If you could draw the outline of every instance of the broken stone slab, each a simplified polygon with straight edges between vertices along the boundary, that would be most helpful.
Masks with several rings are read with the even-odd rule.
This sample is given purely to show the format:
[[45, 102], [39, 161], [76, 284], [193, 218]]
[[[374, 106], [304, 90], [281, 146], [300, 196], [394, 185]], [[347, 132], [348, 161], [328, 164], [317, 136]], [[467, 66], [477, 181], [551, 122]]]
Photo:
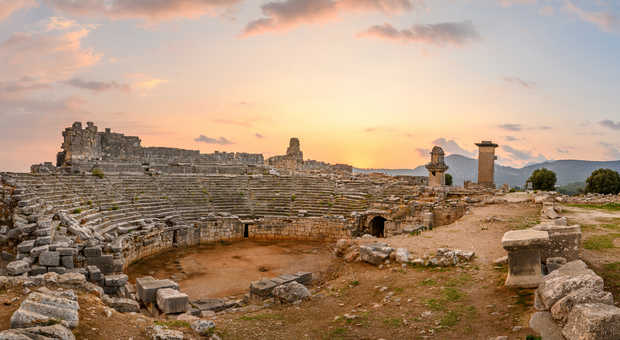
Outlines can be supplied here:
[[597, 303], [577, 304], [569, 314], [567, 323], [562, 330], [562, 334], [568, 339], [591, 340], [615, 340], [620, 339], [620, 308], [612, 305]]
[[255, 281], [251, 282], [250, 289], [250, 294], [258, 297], [267, 298], [272, 296], [272, 291], [278, 284], [271, 280], [267, 279], [261, 279], [263, 280]]
[[376, 265], [382, 264], [389, 256], [393, 249], [384, 244], [380, 244], [362, 245], [360, 247], [360, 257], [362, 261]]
[[562, 323], [566, 321], [573, 307], [579, 304], [590, 303], [601, 303], [611, 305], [613, 305], [613, 296], [610, 292], [594, 289], [590, 287], [585, 287], [574, 291], [557, 301], [551, 308], [551, 313], [554, 319]]
[[548, 310], [559, 300], [572, 292], [582, 288], [590, 288], [594, 290], [602, 291], [604, 287], [603, 279], [585, 266], [581, 260], [570, 262], [544, 277], [537, 290], [538, 295], [542, 304]]
[[147, 333], [152, 340], [183, 340], [184, 336], [181, 331], [173, 330], [157, 325], [147, 328]]
[[295, 303], [309, 298], [310, 294], [309, 290], [303, 285], [294, 281], [284, 284], [285, 285], [280, 285], [274, 288], [273, 293], [275, 301], [279, 303]]
[[132, 299], [124, 298], [111, 297], [107, 295], [104, 295], [102, 301], [108, 306], [112, 308], [121, 313], [128, 313], [133, 312], [137, 313], [140, 312], [140, 306], [138, 302]]
[[44, 246], [35, 247], [30, 250], [30, 255], [34, 258], [38, 257], [39, 255], [45, 251], [49, 250], [49, 245], [42, 245]]
[[86, 283], [86, 279], [84, 275], [79, 273], [73, 272], [70, 272], [59, 275], [57, 281], [59, 285], [72, 286], [80, 286]]
[[579, 258], [581, 239], [582, 234], [580, 225], [563, 226], [552, 223], [542, 223], [531, 228], [534, 230], [543, 231], [547, 231], [549, 235], [549, 242], [542, 248], [541, 253], [542, 261], [546, 261], [547, 258], [552, 257], [563, 257], [570, 261], [578, 260]]
[[48, 324], [51, 322], [60, 322], [64, 325], [70, 328], [74, 328], [78, 326], [79, 320], [78, 312], [79, 308], [78, 302], [69, 298], [40, 292], [31, 292], [28, 296], [21, 304], [19, 308], [15, 311], [10, 320], [11, 328], [24, 328]]
[[9, 263], [6, 268], [8, 274], [12, 276], [16, 276], [30, 271], [30, 264], [26, 261], [22, 260], [18, 260]]
[[297, 277], [296, 281], [304, 285], [307, 285], [311, 283], [313, 278], [313, 274], [310, 272], [298, 272], [294, 274], [297, 276]]
[[189, 299], [188, 294], [182, 293], [177, 290], [169, 288], [158, 289], [156, 295], [156, 299], [158, 308], [165, 314], [172, 314], [183, 313], [187, 311], [189, 306]]
[[204, 320], [200, 319], [194, 321], [190, 323], [191, 328], [198, 334], [202, 336], [208, 336], [215, 327], [215, 325], [214, 321], [210, 320]]
[[159, 289], [170, 288], [174, 289], [178, 289], [179, 287], [177, 283], [168, 279], [158, 280], [151, 277], [145, 277], [136, 279], [136, 290], [138, 299], [145, 304], [152, 303], [156, 302], [156, 294]]
[[409, 261], [410, 255], [409, 251], [405, 248], [397, 248], [395, 254], [395, 260], [400, 263], [408, 263]]
[[35, 240], [26, 240], [28, 241], [24, 241], [17, 245], [17, 251], [21, 253], [29, 253], [32, 248], [34, 248]]
[[56, 325], [15, 329], [7, 330], [0, 332], [0, 340], [70, 340], [74, 340], [76, 339], [73, 333], [69, 329], [57, 323]]
[[530, 288], [536, 288], [542, 279], [541, 249], [549, 240], [549, 234], [545, 231], [537, 231], [531, 230], [518, 230], [506, 232], [503, 236], [502, 241], [502, 247], [508, 251], [508, 258], [509, 270], [505, 285], [509, 287]]
[[561, 329], [554, 321], [549, 312], [535, 312], [531, 317], [529, 323], [530, 328], [531, 328], [539, 334], [540, 334], [542, 339], [549, 340], [565, 340]]

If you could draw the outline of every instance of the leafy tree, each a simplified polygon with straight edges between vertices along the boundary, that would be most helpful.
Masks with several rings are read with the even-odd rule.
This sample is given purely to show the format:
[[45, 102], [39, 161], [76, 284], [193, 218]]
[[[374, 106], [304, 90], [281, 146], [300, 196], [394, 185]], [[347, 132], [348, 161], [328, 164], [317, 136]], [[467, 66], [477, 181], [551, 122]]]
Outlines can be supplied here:
[[453, 178], [451, 174], [447, 173], [445, 175], [445, 185], [450, 186], [453, 184]]
[[557, 180], [556, 174], [552, 171], [545, 168], [541, 168], [534, 171], [527, 182], [532, 184], [534, 190], [551, 191], [555, 189], [555, 185]]
[[573, 183], [569, 183], [558, 187], [557, 190], [559, 193], [567, 195], [574, 195], [583, 194], [585, 189], [586, 183], [584, 182], [575, 182]]
[[619, 173], [613, 170], [609, 169], [599, 169], [594, 171], [586, 181], [586, 186], [585, 191], [588, 193], [612, 194], [616, 194], [620, 193], [620, 177]]

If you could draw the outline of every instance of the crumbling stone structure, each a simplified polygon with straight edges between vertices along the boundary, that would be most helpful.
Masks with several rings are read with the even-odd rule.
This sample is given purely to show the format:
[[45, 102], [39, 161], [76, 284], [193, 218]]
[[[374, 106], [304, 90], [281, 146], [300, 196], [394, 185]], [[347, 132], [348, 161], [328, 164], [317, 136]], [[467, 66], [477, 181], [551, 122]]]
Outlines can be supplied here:
[[444, 157], [444, 152], [442, 148], [436, 145], [432, 150], [431, 155], [431, 162], [425, 166], [429, 172], [429, 179], [428, 181], [430, 186], [441, 186], [445, 185], [445, 173], [449, 167], [445, 164]]
[[281, 169], [294, 170], [301, 169], [303, 165], [303, 153], [300, 148], [300, 142], [298, 138], [291, 138], [285, 155], [274, 156], [268, 159], [268, 164], [273, 167]]
[[[84, 129], [81, 122], [76, 122], [70, 127], [66, 128], [63, 133], [62, 151], [57, 154], [57, 167], [66, 172], [73, 173], [90, 172], [94, 169], [98, 169], [105, 173], [142, 173], [149, 171], [171, 173], [248, 173], [248, 167], [263, 167], [264, 159], [262, 154], [216, 152], [212, 154], [202, 154], [197, 150], [190, 150], [162, 147], [142, 147], [140, 138], [135, 136], [126, 136], [120, 133], [114, 133], [107, 127], [104, 132], [99, 132], [97, 127], [90, 121]], [[48, 163], [33, 165], [31, 169], [34, 173], [53, 173], [59, 170], [54, 168]]]
[[481, 185], [495, 188], [494, 177], [494, 163], [497, 158], [495, 155], [495, 149], [498, 145], [490, 141], [484, 141], [475, 144], [479, 147], [478, 162], [478, 184]]

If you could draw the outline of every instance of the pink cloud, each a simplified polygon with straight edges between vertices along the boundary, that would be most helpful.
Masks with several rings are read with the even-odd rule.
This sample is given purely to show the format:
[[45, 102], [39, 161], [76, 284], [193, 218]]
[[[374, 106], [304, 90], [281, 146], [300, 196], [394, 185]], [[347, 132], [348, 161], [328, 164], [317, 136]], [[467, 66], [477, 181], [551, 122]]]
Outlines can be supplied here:
[[0, 0], [0, 22], [8, 17], [14, 12], [18, 10], [35, 6], [36, 4], [35, 0]]
[[408, 29], [399, 30], [387, 23], [383, 25], [376, 25], [358, 34], [358, 37], [370, 37], [406, 43], [418, 43], [440, 45], [455, 45], [460, 46], [480, 39], [480, 35], [471, 21], [465, 21], [461, 22], [448, 22], [435, 24], [415, 25]]
[[114, 19], [145, 19], [151, 21], [171, 20], [179, 17], [186, 18], [195, 18], [207, 14], [215, 14], [221, 9], [226, 9], [241, 2], [243, 0], [81, 0], [77, 1], [73, 0], [46, 0], [46, 2], [55, 8], [67, 13], [74, 15], [85, 16], [102, 16]]
[[620, 32], [620, 18], [614, 13], [610, 11], [588, 11], [578, 7], [571, 2], [572, 1], [567, 1], [565, 6], [566, 10], [573, 13], [579, 17], [583, 21], [591, 23], [597, 26], [602, 30], [606, 32]]
[[379, 12], [389, 14], [396, 14], [411, 10], [415, 8], [423, 6], [423, 0], [287, 0], [283, 1], [272, 1], [267, 3], [261, 7], [264, 17], [248, 23], [243, 33], [243, 36], [248, 36], [266, 33], [276, 31], [285, 31], [304, 24], [313, 24], [336, 20], [342, 13], [351, 12]]
[[23, 32], [13, 33], [8, 39], [0, 44], [0, 81], [19, 79], [26, 77], [36, 78], [44, 82], [64, 80], [80, 69], [93, 65], [99, 61], [101, 56], [92, 50], [81, 46], [81, 40], [89, 34], [90, 28], [81, 27], [72, 31], [35, 32], [37, 33]]

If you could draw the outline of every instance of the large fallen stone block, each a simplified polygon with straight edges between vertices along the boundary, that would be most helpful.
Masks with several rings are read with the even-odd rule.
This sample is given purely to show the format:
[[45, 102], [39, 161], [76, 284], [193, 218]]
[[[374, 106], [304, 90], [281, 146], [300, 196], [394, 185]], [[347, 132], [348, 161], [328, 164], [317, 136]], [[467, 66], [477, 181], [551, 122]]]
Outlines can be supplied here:
[[502, 247], [508, 251], [509, 270], [505, 285], [510, 287], [531, 288], [536, 288], [542, 279], [541, 248], [550, 240], [547, 231], [523, 230], [510, 231], [505, 233], [502, 239]]
[[121, 287], [125, 285], [128, 281], [128, 276], [125, 274], [117, 274], [113, 275], [106, 275], [104, 279], [104, 283], [106, 287]]
[[170, 314], [183, 313], [187, 311], [189, 306], [189, 299], [188, 295], [177, 290], [169, 288], [158, 289], [156, 299], [158, 308], [165, 314]]
[[238, 300], [218, 299], [199, 299], [201, 300], [192, 301], [191, 304], [196, 308], [201, 311], [208, 311], [219, 312], [228, 309], [233, 308], [241, 306], [240, 305]]
[[542, 339], [547, 340], [565, 340], [562, 334], [562, 330], [553, 320], [549, 312], [535, 312], [531, 317], [529, 322], [529, 326], [535, 331], [541, 335]]
[[168, 279], [158, 280], [151, 277], [145, 277], [136, 279], [136, 290], [138, 299], [144, 303], [145, 305], [149, 303], [154, 303], [156, 300], [156, 294], [159, 289], [170, 288], [174, 289], [178, 289], [179, 287], [177, 283]]
[[11, 328], [24, 328], [48, 324], [52, 322], [60, 322], [68, 327], [73, 328], [78, 326], [79, 320], [78, 310], [79, 306], [77, 301], [66, 297], [68, 294], [60, 295], [56, 295], [52, 292], [45, 293], [41, 292], [32, 292], [21, 304], [17, 311], [15, 311], [10, 320]]
[[582, 261], [573, 261], [561, 267], [555, 271], [544, 277], [537, 290], [538, 296], [543, 306], [548, 310], [558, 301], [572, 292], [582, 288], [588, 288], [595, 290], [602, 291], [604, 286], [603, 279], [597, 275], [591, 270], [586, 268]]
[[68, 329], [61, 325], [58, 324], [50, 326], [33, 327], [7, 330], [0, 332], [0, 340], [70, 340], [74, 340], [76, 339], [73, 333]]
[[377, 243], [379, 244], [363, 245], [360, 246], [360, 257], [362, 261], [376, 265], [378, 265], [382, 263], [388, 258], [390, 254], [393, 250], [393, 248], [389, 247], [385, 244], [381, 244]]
[[574, 307], [568, 317], [568, 320], [562, 331], [563, 335], [568, 339], [589, 340], [615, 340], [620, 339], [620, 308], [610, 305], [598, 303], [589, 304], [580, 304]]
[[611, 293], [589, 287], [581, 288], [570, 293], [557, 301], [551, 308], [551, 313], [554, 319], [562, 323], [566, 321], [573, 307], [579, 304], [590, 303], [599, 303], [613, 305], [613, 296]]
[[275, 287], [273, 291], [274, 298], [276, 302], [283, 303], [295, 303], [295, 302], [307, 299], [310, 297], [310, 293], [308, 289], [303, 285], [294, 281], [289, 283]]
[[6, 268], [8, 274], [13, 276], [20, 275], [29, 271], [30, 271], [30, 264], [27, 262], [23, 260], [18, 260], [9, 263]]

